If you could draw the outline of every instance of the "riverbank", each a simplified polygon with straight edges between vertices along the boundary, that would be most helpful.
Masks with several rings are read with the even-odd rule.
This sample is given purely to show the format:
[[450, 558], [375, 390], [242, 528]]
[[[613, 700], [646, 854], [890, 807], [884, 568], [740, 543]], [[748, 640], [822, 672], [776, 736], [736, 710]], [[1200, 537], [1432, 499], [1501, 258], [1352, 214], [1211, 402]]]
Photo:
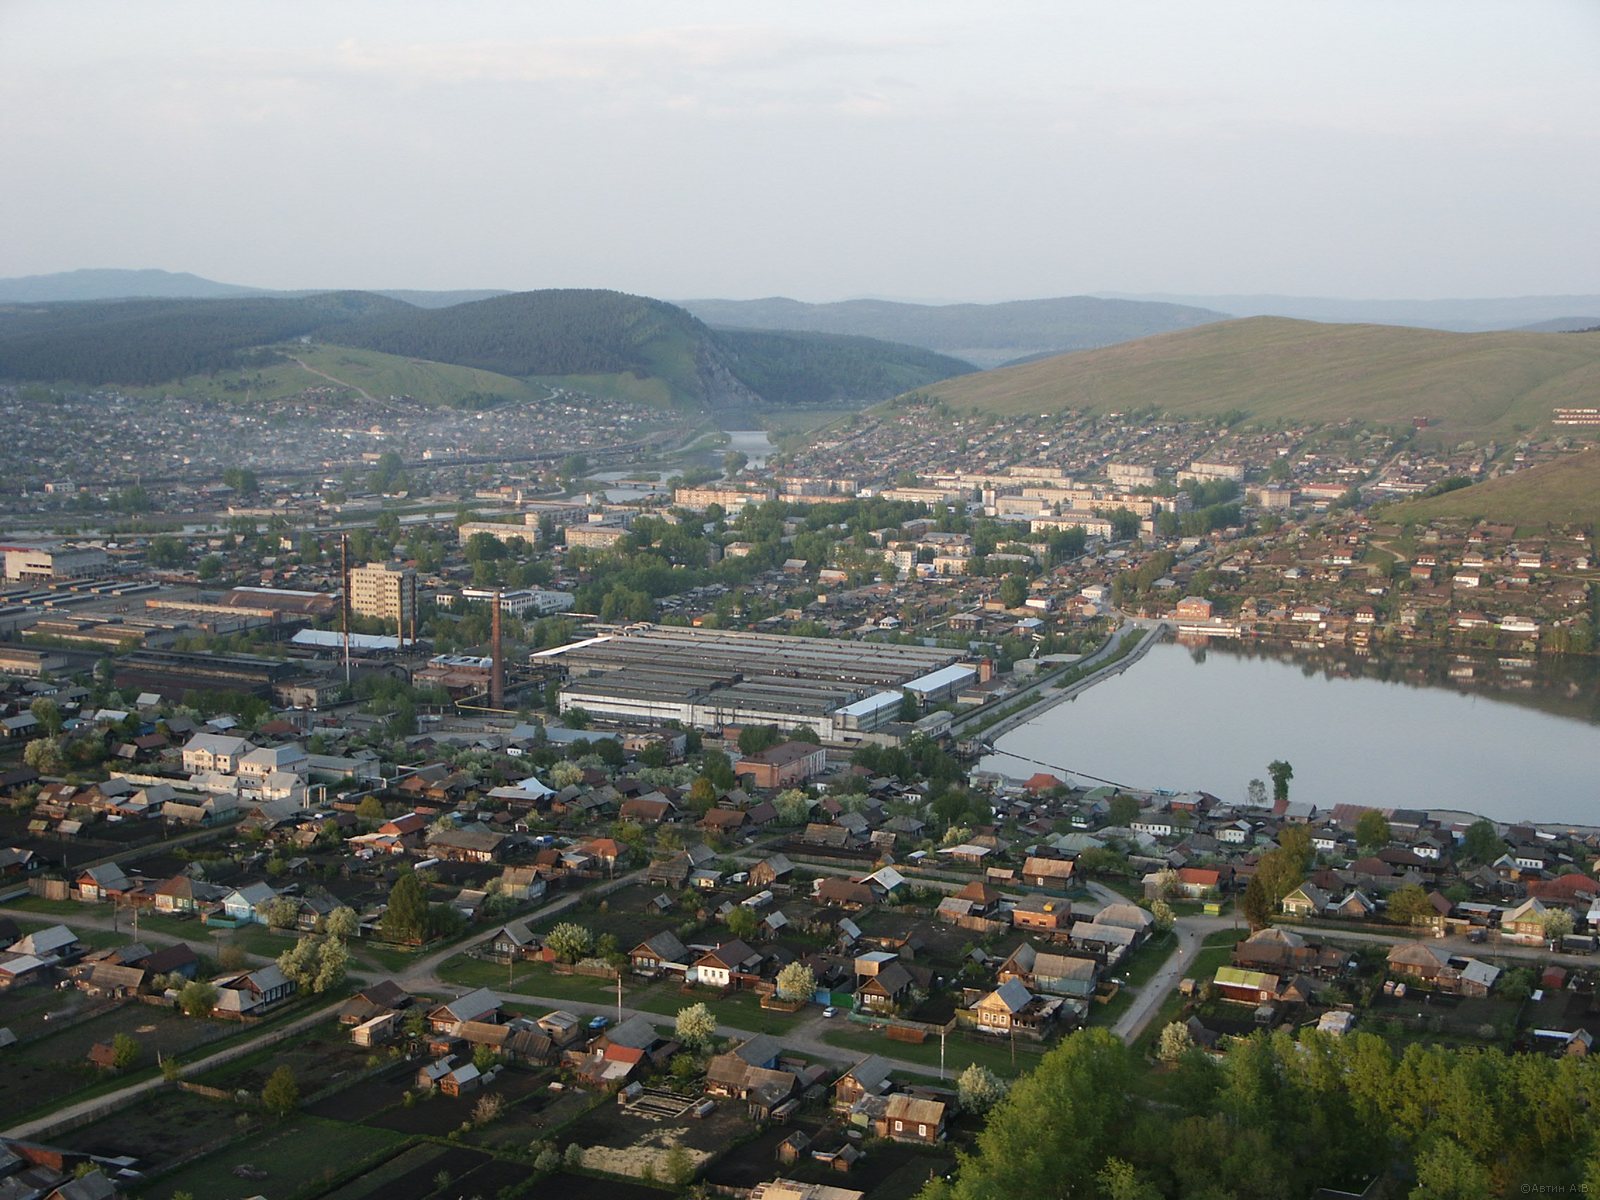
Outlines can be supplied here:
[[1034, 719], [1058, 705], [1073, 698], [1096, 683], [1121, 673], [1144, 656], [1153, 644], [1173, 628], [1166, 622], [1156, 622], [1130, 648], [1129, 639], [1140, 626], [1132, 624], [1122, 626], [1095, 652], [1048, 675], [1027, 687], [1019, 700], [1015, 700], [997, 717], [978, 719], [967, 729], [956, 728], [956, 732], [980, 737], [991, 746], [995, 739]]

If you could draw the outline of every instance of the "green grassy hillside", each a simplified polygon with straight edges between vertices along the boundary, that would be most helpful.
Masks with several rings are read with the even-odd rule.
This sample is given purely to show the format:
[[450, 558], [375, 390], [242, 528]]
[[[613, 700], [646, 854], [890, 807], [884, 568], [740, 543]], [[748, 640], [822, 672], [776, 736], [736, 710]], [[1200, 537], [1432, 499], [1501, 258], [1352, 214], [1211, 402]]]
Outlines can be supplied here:
[[1577, 334], [1498, 333], [1466, 334], [1370, 325], [1328, 325], [1276, 318], [1254, 318], [1211, 325], [945, 381], [924, 390], [952, 405], [1012, 414], [1071, 409], [1122, 411], [1152, 407], [1179, 416], [1202, 416], [1242, 410], [1258, 421], [1318, 422], [1352, 418], [1390, 425], [1426, 415], [1446, 440], [1503, 435], [1548, 424], [1553, 407], [1592, 404], [1600, 391], [1600, 336]]
[[303, 345], [291, 343], [272, 348], [286, 358], [263, 365], [188, 377], [173, 382], [132, 389], [136, 394], [159, 396], [170, 394], [235, 395], [265, 401], [294, 397], [311, 387], [344, 385], [353, 392], [364, 392], [380, 400], [402, 395], [424, 404], [477, 408], [544, 398], [549, 394], [546, 387], [483, 370], [334, 345]]
[[1419, 524], [1442, 519], [1489, 520], [1514, 524], [1521, 530], [1540, 531], [1550, 526], [1573, 524], [1600, 531], [1600, 446], [1519, 472], [1429, 498], [1406, 501], [1383, 507], [1382, 518], [1400, 523], [1415, 522]]

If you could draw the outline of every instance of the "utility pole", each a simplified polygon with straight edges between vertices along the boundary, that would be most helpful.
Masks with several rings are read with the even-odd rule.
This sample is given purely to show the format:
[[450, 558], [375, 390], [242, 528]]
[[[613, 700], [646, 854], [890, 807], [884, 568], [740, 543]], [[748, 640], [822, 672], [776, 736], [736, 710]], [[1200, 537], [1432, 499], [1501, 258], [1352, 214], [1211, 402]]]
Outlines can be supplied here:
[[622, 973], [620, 968], [618, 968], [617, 983], [617, 1019], [619, 1026], [622, 1022]]

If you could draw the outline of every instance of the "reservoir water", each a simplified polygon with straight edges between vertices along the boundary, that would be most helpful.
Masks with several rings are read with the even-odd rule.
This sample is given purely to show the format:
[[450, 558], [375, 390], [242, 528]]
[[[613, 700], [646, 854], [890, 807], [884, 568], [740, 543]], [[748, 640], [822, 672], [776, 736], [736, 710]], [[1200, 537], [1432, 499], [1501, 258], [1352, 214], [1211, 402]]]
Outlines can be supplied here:
[[[1348, 675], [1340, 665], [1322, 666], [1219, 648], [1198, 649], [1169, 642], [1154, 646], [1144, 659], [1001, 737], [980, 766], [1021, 779], [1044, 769], [1082, 786], [1105, 780], [1137, 789], [1203, 790], [1229, 801], [1244, 801], [1249, 779], [1268, 779], [1267, 763], [1280, 758], [1292, 764], [1291, 800], [1312, 802], [1322, 809], [1346, 802], [1381, 807], [1464, 810], [1502, 821], [1527, 820], [1600, 826], [1600, 674], [1592, 661], [1564, 665], [1560, 679], [1532, 678], [1533, 664], [1511, 663], [1509, 679], [1500, 678], [1501, 663], [1435, 663], [1424, 673], [1472, 686], [1494, 670], [1497, 684], [1527, 687], [1515, 702], [1501, 694]], [[1071, 779], [1065, 772], [1080, 772], [1091, 779]]]
[[752, 468], [761, 468], [772, 454], [773, 447], [767, 430], [725, 430], [728, 440], [725, 451], [737, 451], [745, 453]]

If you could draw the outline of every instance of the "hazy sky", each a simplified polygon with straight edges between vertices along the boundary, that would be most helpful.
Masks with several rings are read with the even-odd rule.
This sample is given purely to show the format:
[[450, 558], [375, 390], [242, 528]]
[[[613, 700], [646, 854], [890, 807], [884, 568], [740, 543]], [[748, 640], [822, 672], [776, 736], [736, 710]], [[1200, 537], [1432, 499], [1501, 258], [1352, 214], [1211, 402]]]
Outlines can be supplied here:
[[612, 287], [669, 298], [786, 295], [817, 301], [870, 294], [924, 300], [993, 300], [1099, 291], [1276, 292], [1389, 298], [1600, 292], [1594, 205], [1600, 193], [1600, 5], [1596, 0], [1264, 0], [1260, 2], [743, 0], [736, 3], [413, 0], [0, 1], [0, 277], [97, 266], [158, 267], [270, 287]]

